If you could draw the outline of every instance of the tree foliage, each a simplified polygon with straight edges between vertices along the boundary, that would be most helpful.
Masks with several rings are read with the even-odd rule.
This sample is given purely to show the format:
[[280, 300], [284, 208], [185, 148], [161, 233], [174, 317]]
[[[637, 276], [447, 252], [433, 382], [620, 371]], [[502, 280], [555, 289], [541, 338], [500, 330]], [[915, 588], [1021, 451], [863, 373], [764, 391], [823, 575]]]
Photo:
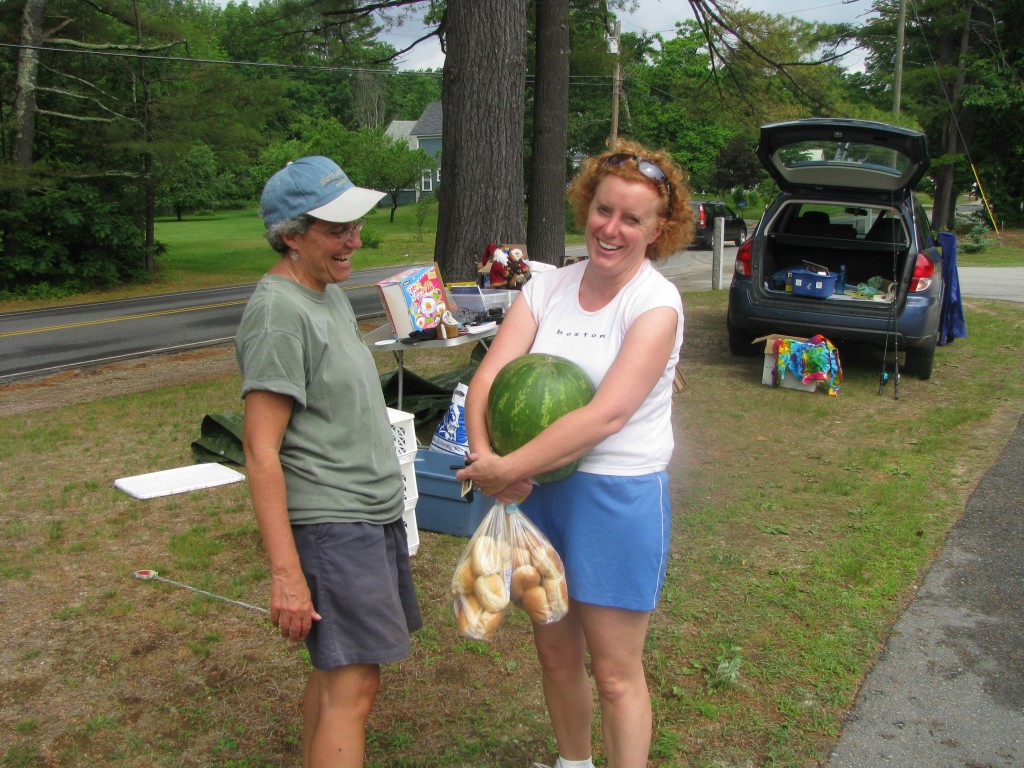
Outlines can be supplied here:
[[[698, 194], [751, 188], [760, 178], [752, 153], [762, 123], [815, 115], [860, 116], [924, 129], [932, 151], [936, 226], [949, 225], [955, 195], [979, 181], [1003, 223], [1020, 223], [1024, 184], [1024, 141], [1011, 129], [1024, 113], [1021, 82], [1024, 12], [1018, 0], [922, 0], [908, 6], [901, 115], [891, 114], [897, 0], [878, 0], [862, 26], [819, 24], [753, 12], [726, 0], [688, 0], [694, 17], [666, 35], [623, 34], [617, 53], [612, 43], [615, 15], [629, 0], [568, 0], [568, 88], [563, 107], [543, 106], [560, 89], [554, 64], [534, 65], [552, 28], [537, 0], [262, 0], [221, 4], [195, 0], [15, 0], [0, 7], [0, 100], [0, 270], [9, 289], [41, 279], [31, 256], [44, 246], [28, 223], [32, 214], [50, 210], [40, 198], [54, 193], [135, 226], [144, 248], [67, 248], [59, 259], [50, 245], [38, 264], [60, 264], [77, 281], [124, 279], [154, 271], [160, 248], [153, 238], [153, 217], [166, 210], [182, 213], [237, 199], [254, 201], [269, 174], [302, 153], [330, 154], [360, 182], [397, 194], [423, 160], [384, 143], [382, 130], [392, 119], [416, 120], [426, 105], [442, 97], [446, 108], [437, 256], [452, 279], [468, 274], [487, 241], [523, 239], [524, 200], [537, 208], [532, 242], [561, 239], [552, 213], [574, 159], [601, 150], [611, 132], [612, 74], [617, 64], [623, 74], [618, 133], [668, 149], [688, 171]], [[398, 73], [391, 61], [401, 52], [379, 40], [378, 32], [399, 23], [412, 8], [428, 8], [426, 37], [438, 36], [449, 57], [444, 72]], [[866, 54], [864, 72], [843, 70], [840, 57], [857, 46]], [[83, 257], [109, 263], [69, 264]]]
[[[998, 215], [1009, 223], [1021, 223], [1023, 140], [1017, 132], [1005, 128], [1024, 117], [1021, 50], [1022, 12], [1019, 3], [1008, 0], [924, 0], [907, 7], [901, 100], [903, 113], [927, 133], [933, 161], [931, 171], [935, 189], [932, 223], [935, 228], [952, 228], [957, 195], [969, 189], [978, 179], [993, 191]], [[875, 96], [891, 103], [896, 58], [893, 40], [898, 17], [898, 3], [893, 0], [875, 0], [876, 18], [857, 33], [869, 53], [866, 62], [867, 74], [876, 82], [888, 85]]]

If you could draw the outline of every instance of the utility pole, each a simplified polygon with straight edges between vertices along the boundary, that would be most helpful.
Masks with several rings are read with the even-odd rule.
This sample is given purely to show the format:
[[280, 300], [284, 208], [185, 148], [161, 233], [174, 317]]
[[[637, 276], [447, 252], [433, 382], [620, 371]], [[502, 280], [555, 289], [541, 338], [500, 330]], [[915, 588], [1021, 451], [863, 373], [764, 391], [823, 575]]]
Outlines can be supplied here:
[[611, 140], [613, 141], [617, 140], [618, 130], [619, 104], [621, 74], [620, 59], [620, 22], [616, 20], [615, 27], [615, 34], [613, 44], [613, 52], [615, 56], [615, 63], [613, 79]]
[[906, 0], [900, 0], [896, 39], [895, 62], [895, 70], [893, 90], [893, 106], [892, 111], [894, 115], [900, 114], [901, 106], [901, 96], [904, 43], [906, 8]]

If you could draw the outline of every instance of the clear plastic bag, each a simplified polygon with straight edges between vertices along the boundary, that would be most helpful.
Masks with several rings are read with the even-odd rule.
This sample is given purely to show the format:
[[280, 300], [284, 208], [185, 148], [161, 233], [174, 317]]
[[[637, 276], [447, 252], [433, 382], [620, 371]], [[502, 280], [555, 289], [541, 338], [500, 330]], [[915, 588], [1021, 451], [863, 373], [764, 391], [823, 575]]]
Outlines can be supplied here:
[[487, 513], [465, 547], [457, 563], [452, 583], [453, 607], [458, 623], [458, 635], [479, 640], [490, 641], [504, 617], [510, 601], [510, 586], [512, 555], [506, 528], [506, 515], [504, 505], [497, 503]]
[[538, 624], [547, 624], [559, 621], [566, 615], [569, 606], [563, 561], [545, 535], [519, 510], [516, 504], [506, 506], [506, 527], [511, 546], [512, 566], [510, 581], [510, 598], [518, 605]]
[[506, 506], [497, 502], [486, 515], [464, 549], [457, 563], [452, 583], [453, 606], [460, 636], [486, 641], [492, 640], [508, 609], [510, 601], [520, 605], [536, 623], [545, 624], [561, 620], [569, 609], [563, 562], [547, 539], [514, 504]]

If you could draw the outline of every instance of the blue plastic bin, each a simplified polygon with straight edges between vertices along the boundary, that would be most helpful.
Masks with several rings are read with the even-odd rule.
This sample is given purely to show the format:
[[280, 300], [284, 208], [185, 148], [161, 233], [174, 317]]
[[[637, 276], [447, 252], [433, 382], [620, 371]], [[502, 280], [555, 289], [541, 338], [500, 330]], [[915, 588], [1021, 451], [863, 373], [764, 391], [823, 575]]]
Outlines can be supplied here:
[[833, 295], [837, 273], [820, 274], [801, 268], [792, 269], [793, 277], [793, 294], [818, 298], [826, 298]]
[[494, 504], [494, 499], [476, 491], [471, 502], [461, 496], [461, 481], [457, 480], [451, 466], [461, 463], [457, 456], [421, 448], [417, 451], [415, 467], [418, 496], [416, 511], [418, 529], [470, 537], [479, 526], [484, 517]]

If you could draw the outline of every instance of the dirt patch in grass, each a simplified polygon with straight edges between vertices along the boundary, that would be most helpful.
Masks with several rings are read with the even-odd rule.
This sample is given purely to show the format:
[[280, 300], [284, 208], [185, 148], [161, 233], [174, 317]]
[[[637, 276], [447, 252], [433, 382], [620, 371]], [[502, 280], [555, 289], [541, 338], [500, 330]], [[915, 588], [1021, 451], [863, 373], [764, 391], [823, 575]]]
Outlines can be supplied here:
[[[676, 397], [677, 452], [672, 474], [673, 544], [664, 598], [653, 619], [646, 660], [655, 706], [654, 766], [814, 765], [826, 755], [844, 713], [920, 572], [1020, 417], [1022, 398], [1015, 371], [986, 368], [991, 413], [976, 414], [978, 369], [997, 355], [960, 342], [939, 352], [932, 381], [905, 380], [899, 401], [876, 392], [881, 360], [872, 349], [843, 349], [845, 381], [839, 398], [768, 389], [760, 384], [761, 360], [728, 354], [721, 295], [695, 294], [687, 300], [686, 391]], [[264, 768], [298, 765], [299, 703], [306, 667], [303, 651], [280, 640], [258, 614], [166, 584], [133, 580], [133, 570], [152, 567], [168, 578], [257, 606], [266, 604], [267, 570], [244, 484], [141, 502], [111, 488], [113, 478], [188, 462], [188, 443], [203, 413], [239, 409], [233, 349], [228, 346], [62, 374], [0, 388], [0, 411], [17, 455], [0, 448], [0, 502], [6, 511], [0, 535], [0, 619], [6, 628], [0, 656], [0, 764], [6, 766], [144, 766]], [[457, 638], [447, 590], [465, 539], [423, 531], [413, 568], [425, 620], [409, 658], [388, 667], [370, 726], [369, 766], [505, 768], [552, 761], [554, 751], [526, 617], [513, 609], [492, 645]], [[990, 320], [1017, 341], [998, 350], [998, 360], [1019, 360], [1022, 316], [988, 303], [969, 302], [975, 345], [984, 341], [983, 324]], [[420, 373], [462, 365], [459, 355], [407, 354], [408, 366]], [[741, 657], [738, 683], [713, 688], [710, 672]], [[911, 518], [895, 514], [915, 504], [921, 506]]]

